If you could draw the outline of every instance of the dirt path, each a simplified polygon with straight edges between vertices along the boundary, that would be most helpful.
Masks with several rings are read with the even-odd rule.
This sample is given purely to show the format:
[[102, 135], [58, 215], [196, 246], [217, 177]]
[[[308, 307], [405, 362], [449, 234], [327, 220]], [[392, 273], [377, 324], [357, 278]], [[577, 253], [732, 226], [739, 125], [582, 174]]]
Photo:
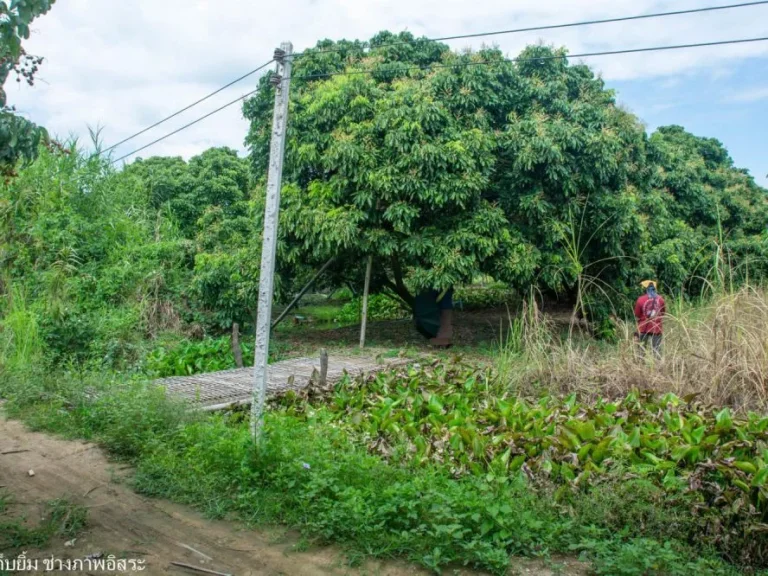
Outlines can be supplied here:
[[[174, 561], [238, 576], [257, 575], [315, 576], [319, 575], [364, 574], [387, 576], [419, 575], [428, 573], [400, 562], [368, 562], [364, 567], [352, 569], [345, 564], [344, 554], [338, 549], [330, 547], [297, 551], [297, 538], [280, 530], [271, 532], [240, 529], [236, 523], [208, 520], [188, 508], [164, 501], [145, 498], [131, 491], [119, 478], [130, 472], [110, 463], [94, 444], [62, 440], [26, 430], [21, 423], [7, 420], [0, 413], [0, 489], [11, 494], [14, 501], [7, 513], [33, 521], [43, 503], [58, 498], [66, 498], [89, 509], [87, 529], [78, 536], [73, 546], [65, 547], [63, 542], [52, 542], [46, 550], [28, 551], [28, 557], [82, 558], [95, 553], [112, 554], [119, 558], [145, 559], [147, 568], [142, 574], [195, 574], [170, 565]], [[554, 574], [573, 575], [583, 574], [583, 567], [568, 561], [568, 566], [552, 571], [540, 562], [522, 561], [513, 573], [535, 576]], [[471, 574], [466, 570], [457, 571], [447, 570], [448, 574]], [[67, 572], [71, 574], [88, 574], [84, 572]]]

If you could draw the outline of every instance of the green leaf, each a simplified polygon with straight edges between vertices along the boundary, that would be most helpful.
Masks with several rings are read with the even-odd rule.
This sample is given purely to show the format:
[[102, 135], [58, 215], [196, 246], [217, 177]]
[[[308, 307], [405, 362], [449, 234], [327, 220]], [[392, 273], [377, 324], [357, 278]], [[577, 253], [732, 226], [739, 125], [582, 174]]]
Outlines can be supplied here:
[[738, 469], [749, 474], [754, 474], [757, 472], [757, 468], [751, 462], [743, 461], [736, 461], [733, 465]]
[[730, 411], [727, 407], [724, 408], [716, 414], [716, 425], [715, 427], [716, 431], [727, 431], [732, 429], [733, 423]]
[[768, 466], [763, 466], [757, 471], [752, 480], [752, 486], [757, 487], [761, 487], [765, 485], [768, 478]]

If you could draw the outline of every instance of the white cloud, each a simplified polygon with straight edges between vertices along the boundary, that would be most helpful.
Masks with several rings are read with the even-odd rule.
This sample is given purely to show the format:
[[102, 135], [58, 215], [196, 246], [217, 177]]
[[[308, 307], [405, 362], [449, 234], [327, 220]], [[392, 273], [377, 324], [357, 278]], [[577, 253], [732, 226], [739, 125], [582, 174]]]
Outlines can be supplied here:
[[741, 91], [732, 95], [728, 100], [735, 102], [755, 102], [764, 100], [768, 100], [768, 86], [763, 86]]
[[[34, 23], [34, 34], [27, 44], [28, 52], [46, 56], [37, 86], [8, 91], [12, 103], [58, 135], [77, 134], [87, 138], [87, 125], [103, 125], [105, 143], [116, 142], [271, 58], [272, 51], [282, 40], [291, 40], [298, 51], [322, 38], [367, 39], [380, 30], [407, 31], [432, 37], [699, 7], [702, 1], [614, 0], [487, 0], [480, 2], [453, 0], [285, 0], [276, 3], [248, 0], [135, 0], [128, 2], [97, 0], [58, 0], [50, 13]], [[453, 48], [494, 43], [514, 57], [527, 43], [540, 41], [568, 47], [572, 53], [762, 36], [768, 16], [768, 5], [720, 12], [451, 42]], [[706, 69], [716, 76], [741, 58], [768, 57], [768, 42], [744, 45], [592, 58], [585, 60], [610, 81], [663, 77], [673, 82], [680, 77]], [[247, 126], [237, 105], [150, 149], [145, 154], [191, 155], [211, 145], [228, 145], [242, 150]], [[251, 78], [118, 150], [121, 154], [150, 141], [252, 89], [254, 82]]]

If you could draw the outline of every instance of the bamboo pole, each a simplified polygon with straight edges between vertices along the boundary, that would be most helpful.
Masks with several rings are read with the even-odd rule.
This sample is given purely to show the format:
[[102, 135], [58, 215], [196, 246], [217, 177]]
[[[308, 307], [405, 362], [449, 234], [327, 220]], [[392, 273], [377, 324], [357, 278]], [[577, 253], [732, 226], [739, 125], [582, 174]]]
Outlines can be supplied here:
[[372, 272], [372, 264], [373, 260], [372, 256], [369, 256], [367, 266], [365, 279], [362, 309], [362, 318], [360, 338], [360, 348], [363, 349], [365, 345], [366, 330], [367, 326], [368, 302], [371, 276]]
[[313, 285], [316, 281], [325, 271], [329, 267], [335, 258], [331, 257], [322, 267], [308, 282], [272, 324], [270, 329], [274, 329], [288, 314], [296, 305], [300, 300]]

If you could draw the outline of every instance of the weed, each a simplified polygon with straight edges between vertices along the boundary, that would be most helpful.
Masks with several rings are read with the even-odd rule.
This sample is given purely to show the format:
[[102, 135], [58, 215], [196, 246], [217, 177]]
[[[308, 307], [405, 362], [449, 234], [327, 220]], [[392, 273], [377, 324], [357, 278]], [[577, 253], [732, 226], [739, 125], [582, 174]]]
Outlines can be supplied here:
[[11, 494], [4, 489], [0, 490], [0, 514], [4, 513], [12, 502], [12, 498]]
[[87, 521], [87, 509], [64, 499], [57, 499], [46, 503], [41, 520], [37, 526], [30, 527], [22, 519], [5, 519], [0, 516], [0, 551], [17, 551], [28, 547], [39, 548], [45, 546], [53, 537], [70, 538], [74, 537], [85, 528]]
[[[705, 551], [684, 540], [694, 520], [683, 520], [690, 511], [687, 501], [671, 500], [653, 484], [632, 486], [623, 476], [613, 482], [554, 491], [547, 483], [532, 482], [523, 469], [503, 475], [469, 474], [457, 479], [450, 466], [437, 461], [420, 464], [402, 458], [395, 464], [369, 452], [346, 428], [333, 421], [327, 410], [313, 409], [292, 415], [283, 410], [267, 413], [264, 444], [255, 451], [246, 424], [224, 416], [194, 417], [141, 383], [72, 376], [52, 381], [37, 377], [20, 392], [21, 381], [9, 387], [7, 378], [0, 385], [9, 397], [8, 409], [39, 427], [100, 440], [116, 455], [133, 460], [138, 467], [133, 482], [140, 492], [193, 505], [212, 517], [236, 515], [251, 523], [284, 525], [300, 529], [305, 538], [321, 543], [340, 542], [354, 555], [387, 557], [404, 556], [434, 569], [456, 562], [503, 574], [512, 555], [536, 556], [569, 551], [574, 544], [643, 538], [658, 541], [674, 541], [682, 563]], [[496, 390], [479, 379], [467, 397], [491, 398]], [[619, 548], [581, 548], [589, 557], [599, 561]], [[635, 497], [622, 516], [612, 504], [630, 496]], [[57, 526], [77, 526], [76, 517], [58, 514]], [[611, 501], [612, 486], [624, 488]], [[392, 443], [393, 451], [406, 452], [399, 443]]]
[[517, 324], [497, 352], [498, 371], [510, 388], [528, 395], [538, 395], [542, 389], [566, 394], [576, 392], [586, 397], [621, 397], [636, 389], [675, 393], [680, 397], [695, 394], [708, 404], [731, 407], [740, 411], [768, 409], [768, 399], [765, 386], [768, 378], [768, 292], [745, 286], [735, 292], [721, 293], [705, 303], [693, 306], [680, 301], [673, 302], [666, 318], [662, 362], [643, 362], [638, 356], [633, 338], [635, 328], [632, 323], [614, 320], [617, 343], [599, 343], [576, 335], [562, 340], [545, 320], [538, 321], [536, 339], [524, 345], [520, 342], [523, 324], [528, 322], [527, 313], [516, 318]]

